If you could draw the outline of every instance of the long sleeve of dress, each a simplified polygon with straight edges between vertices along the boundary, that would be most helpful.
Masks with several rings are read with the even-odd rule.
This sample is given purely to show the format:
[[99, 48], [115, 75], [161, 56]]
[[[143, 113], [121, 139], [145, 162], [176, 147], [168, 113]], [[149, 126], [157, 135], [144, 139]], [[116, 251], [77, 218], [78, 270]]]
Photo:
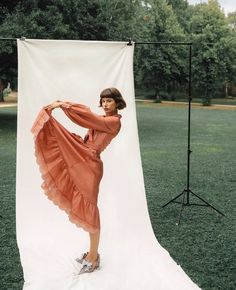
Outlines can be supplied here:
[[85, 105], [68, 102], [64, 102], [62, 103], [61, 107], [65, 114], [75, 123], [83, 127], [90, 129], [95, 129], [95, 130], [108, 133], [112, 133], [116, 132], [120, 125], [119, 121], [120, 120], [113, 116], [101, 116], [96, 114], [91, 111], [89, 107], [85, 106]]

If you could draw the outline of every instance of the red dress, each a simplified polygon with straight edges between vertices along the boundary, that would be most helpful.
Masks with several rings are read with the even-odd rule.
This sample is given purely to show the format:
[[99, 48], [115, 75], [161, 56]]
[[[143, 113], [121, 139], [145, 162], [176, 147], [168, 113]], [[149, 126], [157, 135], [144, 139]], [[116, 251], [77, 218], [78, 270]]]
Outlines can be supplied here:
[[34, 135], [35, 145], [35, 154], [42, 176], [43, 182], [41, 186], [48, 198], [68, 214], [69, 220], [85, 230], [92, 233], [97, 232], [100, 228], [100, 224], [99, 211], [97, 206], [97, 202], [100, 182], [103, 175], [103, 164], [100, 158], [100, 154], [118, 133], [121, 127], [120, 114], [109, 116], [103, 116], [95, 114], [86, 106], [69, 102], [63, 102], [61, 107], [64, 112], [72, 121], [81, 126], [89, 129], [84, 139], [80, 136], [70, 132], [64, 127], [52, 116], [52, 112], [43, 108], [39, 113], [33, 125], [31, 131]]

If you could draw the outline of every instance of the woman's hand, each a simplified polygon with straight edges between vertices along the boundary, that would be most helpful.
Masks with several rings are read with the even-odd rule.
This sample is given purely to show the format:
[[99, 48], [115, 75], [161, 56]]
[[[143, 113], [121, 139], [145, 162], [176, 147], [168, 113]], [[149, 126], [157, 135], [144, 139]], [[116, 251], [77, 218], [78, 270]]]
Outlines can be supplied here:
[[60, 101], [56, 101], [52, 103], [45, 107], [45, 109], [50, 110], [52, 110], [59, 107], [64, 103]]

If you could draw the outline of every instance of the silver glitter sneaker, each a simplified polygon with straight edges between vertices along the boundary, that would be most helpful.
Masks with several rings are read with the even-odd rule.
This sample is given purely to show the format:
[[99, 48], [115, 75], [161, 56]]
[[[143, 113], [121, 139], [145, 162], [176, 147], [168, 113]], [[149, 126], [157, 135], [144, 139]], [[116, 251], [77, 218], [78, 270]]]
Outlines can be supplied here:
[[84, 260], [88, 253], [88, 252], [84, 253], [80, 256], [80, 257], [75, 259], [77, 262], [82, 264]]
[[96, 263], [94, 267], [93, 268], [93, 264], [91, 262], [87, 261], [84, 258], [82, 265], [82, 267], [79, 273], [79, 275], [85, 273], [90, 273], [94, 271], [95, 270], [99, 269], [100, 265], [100, 255], [98, 254], [96, 261]]

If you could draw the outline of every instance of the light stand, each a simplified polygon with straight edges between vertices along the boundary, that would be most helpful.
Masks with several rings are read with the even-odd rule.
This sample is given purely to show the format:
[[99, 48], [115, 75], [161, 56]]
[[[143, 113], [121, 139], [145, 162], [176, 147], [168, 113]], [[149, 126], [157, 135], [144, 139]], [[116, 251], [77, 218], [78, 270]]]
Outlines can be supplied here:
[[[178, 195], [162, 206], [162, 208], [163, 208], [173, 202], [174, 203], [179, 203], [181, 204], [181, 208], [177, 225], [179, 225], [181, 219], [182, 213], [184, 206], [189, 206], [193, 205], [198, 206], [205, 206], [210, 207], [216, 211], [223, 216], [225, 216], [224, 214], [202, 198], [193, 192], [190, 188], [190, 155], [192, 152], [190, 148], [190, 134], [191, 122], [190, 124], [191, 118], [191, 111], [192, 91], [192, 81], [191, 77], [192, 73], [191, 71], [192, 67], [192, 43], [190, 43], [189, 46], [189, 74], [188, 105], [188, 140], [187, 161], [187, 188], [185, 189]], [[190, 200], [190, 194], [191, 194], [204, 203], [191, 203]], [[183, 196], [182, 201], [177, 201], [177, 199], [182, 196]]]

